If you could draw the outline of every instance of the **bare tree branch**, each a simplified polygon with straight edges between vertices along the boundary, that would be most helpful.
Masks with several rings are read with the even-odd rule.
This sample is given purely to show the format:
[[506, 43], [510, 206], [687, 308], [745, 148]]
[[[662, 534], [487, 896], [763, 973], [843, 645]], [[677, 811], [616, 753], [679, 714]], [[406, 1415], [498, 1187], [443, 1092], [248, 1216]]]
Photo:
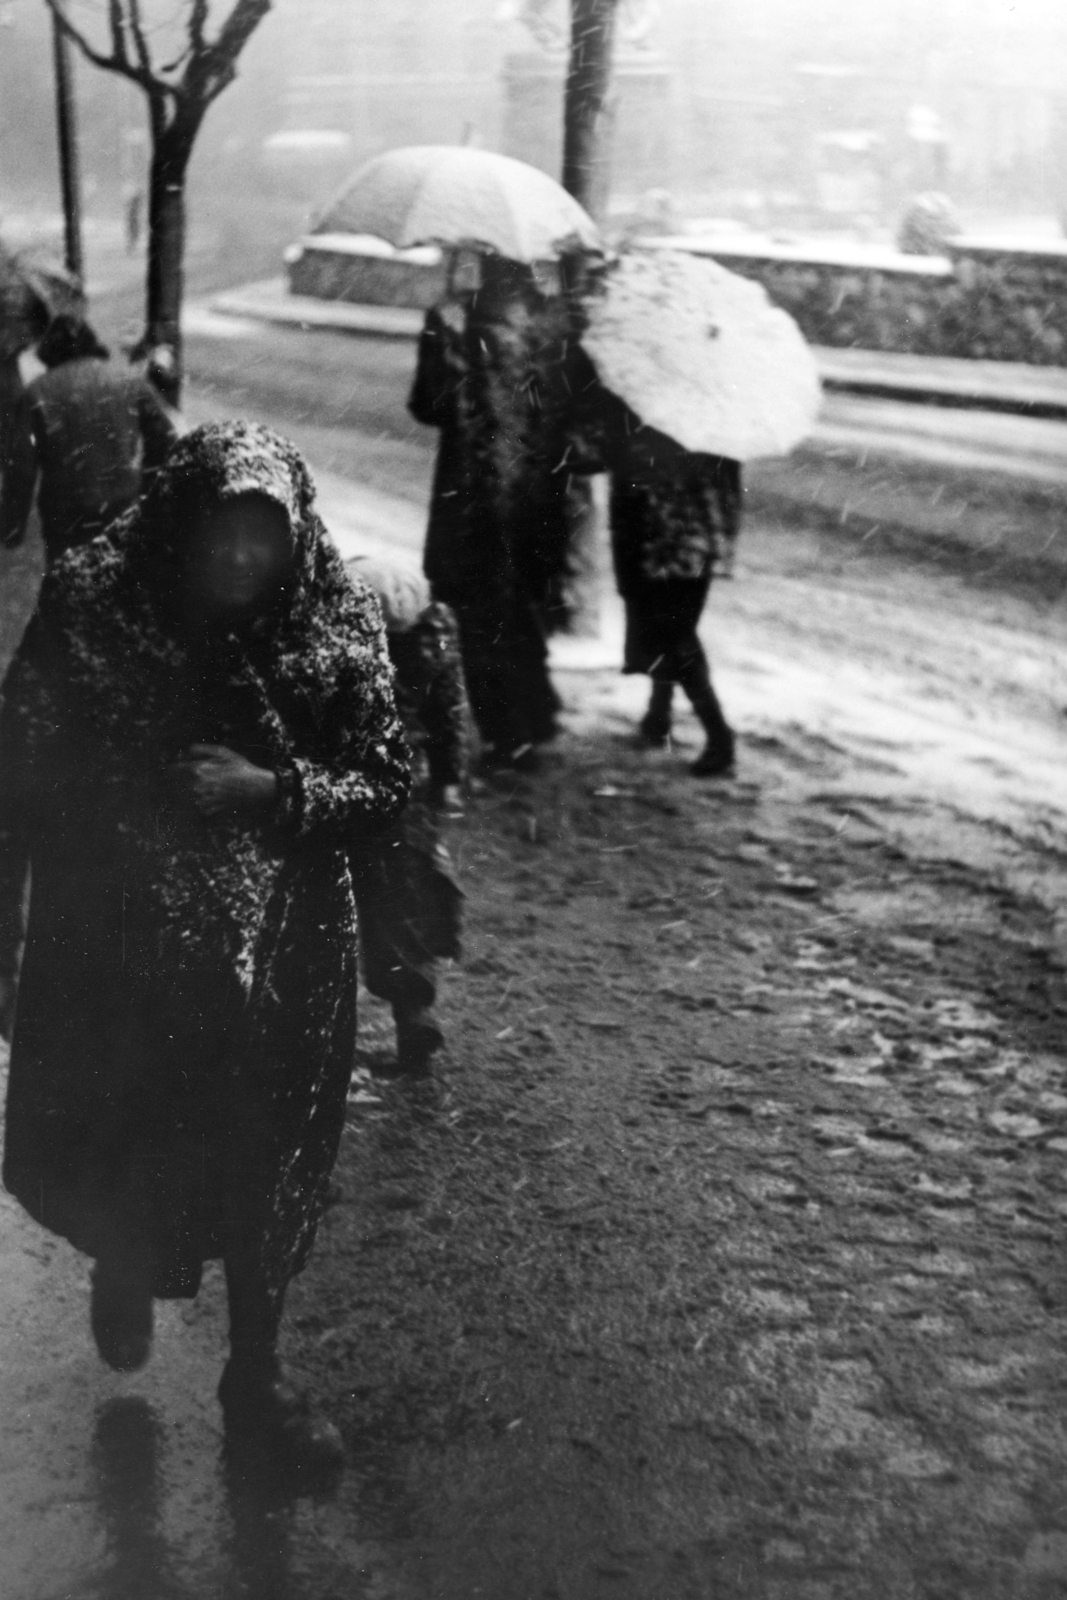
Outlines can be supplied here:
[[236, 77], [236, 61], [249, 38], [272, 7], [273, 0], [238, 0], [204, 57], [209, 64], [209, 73], [205, 87], [206, 99], [213, 100]]
[[208, 0], [192, 0], [192, 7], [188, 27], [192, 54], [201, 54], [206, 44], [205, 31], [208, 13]]
[[147, 78], [155, 82], [160, 81], [154, 71], [141, 16], [140, 0], [126, 0], [128, 8], [128, 21], [141, 70]]
[[118, 52], [108, 56], [93, 47], [86, 36], [73, 24], [67, 15], [60, 0], [45, 0], [46, 5], [65, 34], [91, 62], [107, 70], [126, 72], [126, 64]]
[[90, 62], [102, 68], [126, 77], [139, 85], [146, 93], [165, 92], [174, 97], [176, 93], [174, 87], [153, 77], [150, 64], [147, 69], [129, 59], [124, 32], [125, 19], [121, 9], [121, 0], [109, 0], [109, 13], [112, 36], [112, 51], [109, 55], [94, 46], [80, 28], [71, 21], [62, 0], [45, 0], [46, 5], [64, 33]]

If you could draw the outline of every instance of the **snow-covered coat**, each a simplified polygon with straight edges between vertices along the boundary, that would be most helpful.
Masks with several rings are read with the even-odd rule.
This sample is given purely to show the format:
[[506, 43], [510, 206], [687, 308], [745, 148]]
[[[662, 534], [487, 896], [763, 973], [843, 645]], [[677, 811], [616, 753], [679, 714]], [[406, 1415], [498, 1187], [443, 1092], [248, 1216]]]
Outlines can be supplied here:
[[[368, 590], [350, 581], [313, 507], [313, 487], [297, 451], [268, 430], [237, 423], [199, 428], [180, 442], [150, 493], [109, 533], [61, 559], [47, 576], [35, 616], [5, 680], [0, 725], [0, 842], [10, 882], [28, 853], [33, 885], [11, 1063], [3, 1181], [36, 1219], [94, 1256], [118, 1240], [149, 1253], [157, 1295], [195, 1294], [202, 1260], [223, 1254], [234, 1227], [257, 1240], [269, 1278], [280, 1287], [307, 1257], [340, 1136], [354, 1037], [356, 927], [348, 858], [351, 844], [387, 824], [403, 804], [409, 781], [379, 606]], [[183, 630], [172, 607], [175, 575], [191, 510], [254, 490], [284, 507], [296, 540], [295, 568], [278, 603], [252, 624], [195, 638]], [[181, 795], [168, 768], [192, 743], [224, 744], [278, 775], [280, 797], [272, 815], [205, 820]]]

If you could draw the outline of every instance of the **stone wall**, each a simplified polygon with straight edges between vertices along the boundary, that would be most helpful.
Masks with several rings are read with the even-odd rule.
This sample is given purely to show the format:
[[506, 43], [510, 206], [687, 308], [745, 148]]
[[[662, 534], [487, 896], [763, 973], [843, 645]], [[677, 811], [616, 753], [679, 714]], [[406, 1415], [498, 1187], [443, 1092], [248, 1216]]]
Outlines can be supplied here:
[[773, 300], [793, 316], [810, 342], [820, 345], [1047, 365], [1067, 365], [1067, 243], [1015, 246], [1001, 242], [960, 239], [947, 257], [910, 257], [858, 247], [807, 251], [795, 246], [751, 245], [744, 241], [698, 243], [681, 237], [666, 242], [713, 257], [731, 270], [761, 282]]
[[430, 246], [396, 252], [381, 241], [365, 236], [321, 235], [307, 237], [288, 251], [285, 258], [289, 292], [320, 299], [379, 306], [395, 306], [426, 310], [444, 295], [447, 284], [447, 268], [440, 251]]
[[[792, 315], [811, 344], [833, 347], [1067, 366], [1067, 243], [1017, 246], [974, 239], [955, 242], [948, 257], [917, 257], [859, 246], [827, 246], [821, 249], [737, 240], [699, 241], [680, 236], [646, 243], [684, 249], [716, 259], [731, 270], [761, 282], [772, 299]], [[287, 256], [289, 287], [295, 293], [368, 304], [427, 308], [444, 292], [446, 271], [436, 250], [392, 252], [377, 240], [321, 235], [306, 239]]]

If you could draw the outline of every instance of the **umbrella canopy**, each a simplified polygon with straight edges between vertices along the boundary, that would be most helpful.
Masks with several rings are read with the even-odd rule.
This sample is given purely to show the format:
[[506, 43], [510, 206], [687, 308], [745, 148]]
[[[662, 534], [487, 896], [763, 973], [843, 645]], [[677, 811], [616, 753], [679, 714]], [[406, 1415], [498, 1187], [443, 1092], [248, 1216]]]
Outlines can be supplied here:
[[78, 280], [58, 264], [14, 254], [0, 246], [0, 359], [15, 356], [38, 341], [51, 318], [60, 312], [83, 313], [85, 308], [84, 294]]
[[465, 147], [419, 146], [396, 149], [370, 161], [349, 181], [314, 228], [316, 233], [350, 232], [376, 235], [400, 249], [427, 243], [487, 250], [521, 263], [550, 260], [576, 248], [600, 248], [599, 230], [583, 208], [547, 174], [522, 162], [490, 152]]
[[680, 251], [641, 250], [623, 257], [607, 271], [588, 303], [588, 328], [582, 340], [604, 385], [626, 402], [644, 423], [673, 438], [685, 448], [743, 461], [787, 453], [811, 430], [821, 392], [814, 358], [795, 323], [785, 312], [772, 306], [760, 285], [731, 273], [711, 260]]

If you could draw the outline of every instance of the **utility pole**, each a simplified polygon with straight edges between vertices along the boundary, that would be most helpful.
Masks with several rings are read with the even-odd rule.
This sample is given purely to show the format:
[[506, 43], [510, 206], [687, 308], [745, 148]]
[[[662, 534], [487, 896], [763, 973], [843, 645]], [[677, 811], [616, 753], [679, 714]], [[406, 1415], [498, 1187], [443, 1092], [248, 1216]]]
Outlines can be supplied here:
[[[571, 0], [571, 31], [568, 69], [565, 83], [562, 186], [600, 223], [607, 206], [613, 105], [611, 87], [616, 0]], [[568, 492], [570, 570], [566, 590], [569, 633], [587, 640], [602, 638], [602, 595], [606, 574], [603, 497], [587, 477], [572, 477]], [[564, 261], [565, 288], [574, 295], [581, 292], [582, 263]]]
[[81, 208], [76, 117], [73, 93], [73, 67], [69, 42], [56, 16], [53, 14], [53, 53], [56, 101], [56, 116], [65, 238], [65, 262], [69, 271], [82, 282], [84, 265], [82, 245]]

